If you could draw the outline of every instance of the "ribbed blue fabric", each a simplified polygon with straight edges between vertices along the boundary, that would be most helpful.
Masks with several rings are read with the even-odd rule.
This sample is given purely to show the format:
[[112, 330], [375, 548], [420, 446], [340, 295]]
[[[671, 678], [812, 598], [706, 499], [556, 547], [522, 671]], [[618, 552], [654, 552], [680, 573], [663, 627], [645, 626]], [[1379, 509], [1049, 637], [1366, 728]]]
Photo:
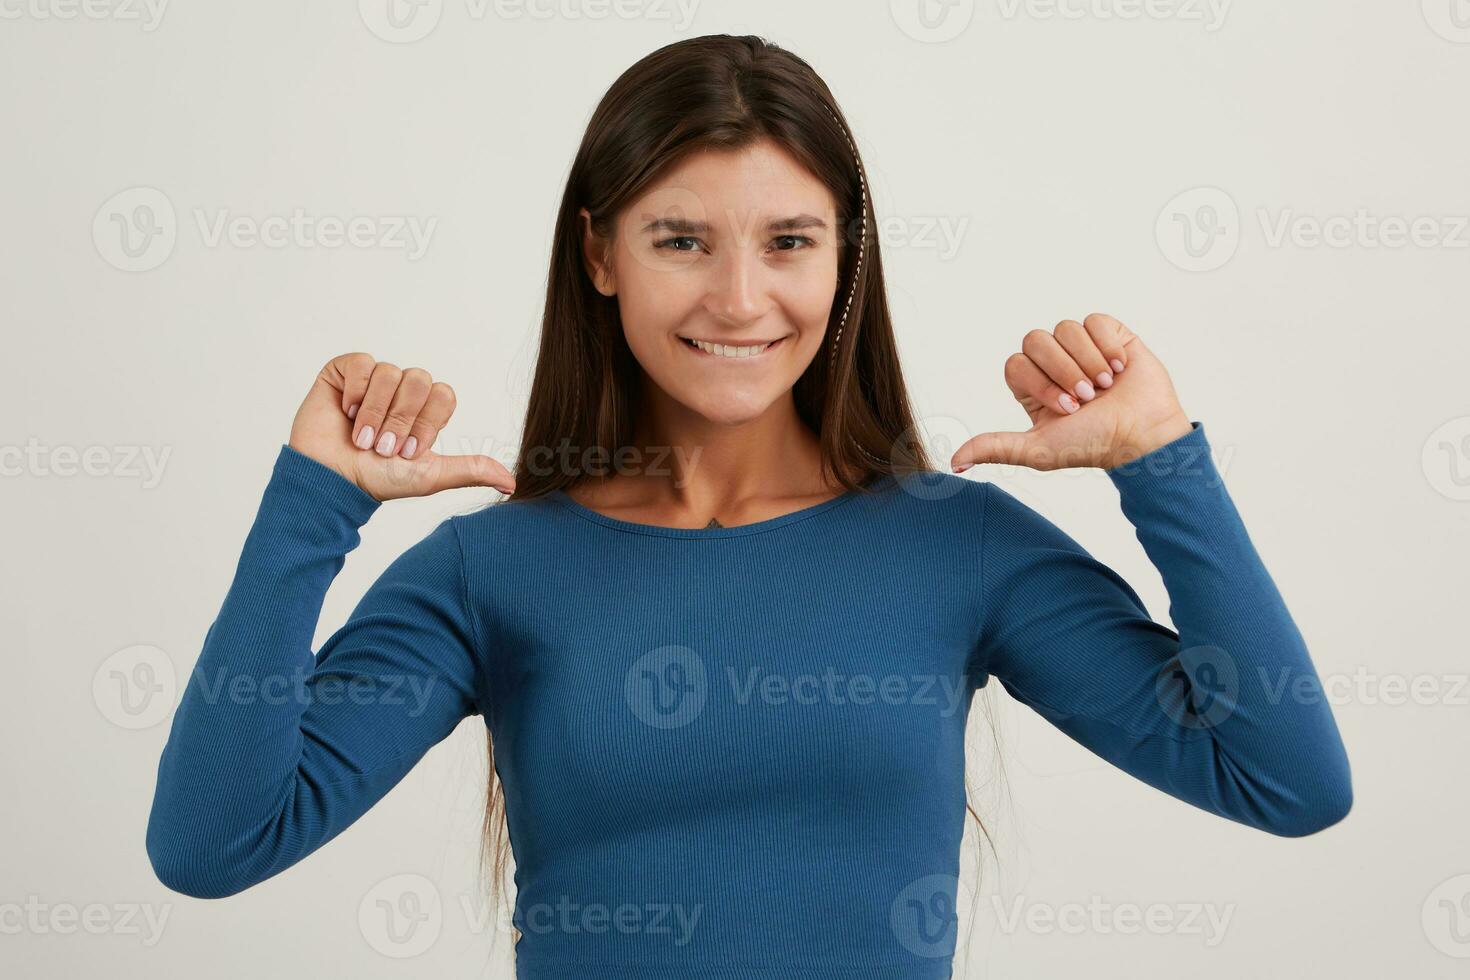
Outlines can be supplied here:
[[1348, 759], [1304, 642], [1245, 530], [1196, 421], [1190, 433], [1108, 473], [1143, 547], [1162, 575], [1177, 632], [1152, 620], [1132, 587], [1060, 529], [997, 485], [938, 473], [894, 477], [778, 518], [730, 528], [676, 529], [626, 522], [591, 511], [561, 493], [448, 518], [387, 568], [314, 657], [311, 644], [325, 592], [379, 503], [332, 470], [283, 445], [230, 586], [171, 725], [147, 832], [147, 853], [166, 886], [197, 898], [227, 897], [289, 868], [351, 825], [468, 715], [481, 714], [494, 737], [517, 868], [517, 975], [524, 978], [760, 978], [937, 980], [950, 977], [964, 805], [964, 731], [973, 692], [991, 678], [1096, 755], [1175, 798], [1274, 835], [1305, 836], [1341, 820], [1352, 804]]

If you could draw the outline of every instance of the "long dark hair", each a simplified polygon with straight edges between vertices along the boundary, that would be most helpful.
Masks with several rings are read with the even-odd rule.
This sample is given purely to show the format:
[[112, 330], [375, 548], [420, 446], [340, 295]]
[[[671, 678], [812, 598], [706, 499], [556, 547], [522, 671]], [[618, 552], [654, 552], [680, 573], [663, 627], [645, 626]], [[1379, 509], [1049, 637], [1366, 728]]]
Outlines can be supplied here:
[[[838, 283], [824, 346], [792, 388], [799, 417], [819, 437], [824, 471], [832, 482], [862, 493], [878, 475], [933, 470], [917, 430], [898, 359], [866, 177], [847, 124], [826, 84], [805, 60], [757, 36], [707, 35], [668, 44], [636, 62], [613, 83], [593, 113], [570, 171], [556, 220], [538, 356], [515, 469], [516, 491], [507, 502], [532, 499], [588, 479], [588, 473], [536, 463], [536, 451], [569, 445], [578, 453], [594, 449], [604, 461], [631, 442], [640, 407], [641, 371], [624, 337], [616, 299], [599, 293], [587, 273], [579, 211], [587, 208], [596, 234], [610, 240], [619, 214], [669, 167], [694, 150], [736, 150], [763, 138], [775, 142], [821, 181], [836, 200], [840, 255]], [[489, 782], [481, 854], [483, 871], [491, 877], [491, 898], [498, 896], [509, 860], [503, 795], [488, 734]]]

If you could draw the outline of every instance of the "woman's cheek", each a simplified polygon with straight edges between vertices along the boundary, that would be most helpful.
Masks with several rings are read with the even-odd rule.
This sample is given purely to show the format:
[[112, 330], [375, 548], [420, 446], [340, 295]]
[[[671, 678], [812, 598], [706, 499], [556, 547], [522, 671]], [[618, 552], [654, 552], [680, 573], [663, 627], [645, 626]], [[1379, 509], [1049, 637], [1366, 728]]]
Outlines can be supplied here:
[[796, 327], [801, 331], [803, 344], [807, 343], [812, 335], [820, 336], [824, 331], [830, 317], [834, 303], [835, 271], [831, 277], [819, 274], [804, 276], [793, 283], [785, 305]]

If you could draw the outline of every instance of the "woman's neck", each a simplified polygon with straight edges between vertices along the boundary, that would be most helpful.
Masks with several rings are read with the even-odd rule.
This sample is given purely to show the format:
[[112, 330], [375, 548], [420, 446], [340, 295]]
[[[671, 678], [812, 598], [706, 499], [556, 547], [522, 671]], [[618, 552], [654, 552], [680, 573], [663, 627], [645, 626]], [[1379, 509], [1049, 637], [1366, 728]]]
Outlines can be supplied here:
[[800, 418], [790, 392], [757, 417], [738, 423], [715, 422], [663, 397], [644, 399], [645, 412], [635, 425], [632, 458], [648, 462], [641, 470], [614, 467], [613, 476], [583, 482], [567, 492], [578, 502], [606, 514], [637, 522], [682, 527], [735, 526], [775, 517], [838, 495], [843, 489], [823, 479], [820, 442]]

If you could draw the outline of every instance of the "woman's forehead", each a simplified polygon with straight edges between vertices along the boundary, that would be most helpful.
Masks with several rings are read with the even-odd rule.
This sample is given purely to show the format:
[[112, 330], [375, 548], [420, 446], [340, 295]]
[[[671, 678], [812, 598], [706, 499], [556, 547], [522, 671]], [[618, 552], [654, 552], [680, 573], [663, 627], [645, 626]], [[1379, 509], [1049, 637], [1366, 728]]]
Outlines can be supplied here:
[[676, 218], [705, 223], [709, 229], [758, 228], [770, 222], [808, 215], [830, 224], [836, 204], [825, 185], [781, 147], [768, 139], [737, 149], [706, 148], [689, 153], [656, 179], [628, 212], [635, 231], [660, 218]]

